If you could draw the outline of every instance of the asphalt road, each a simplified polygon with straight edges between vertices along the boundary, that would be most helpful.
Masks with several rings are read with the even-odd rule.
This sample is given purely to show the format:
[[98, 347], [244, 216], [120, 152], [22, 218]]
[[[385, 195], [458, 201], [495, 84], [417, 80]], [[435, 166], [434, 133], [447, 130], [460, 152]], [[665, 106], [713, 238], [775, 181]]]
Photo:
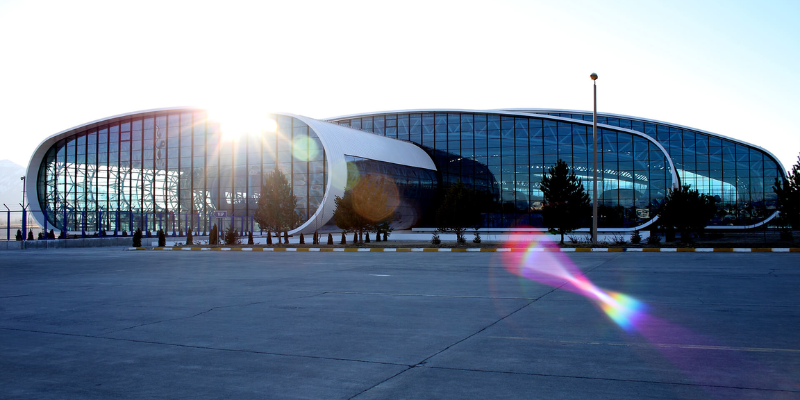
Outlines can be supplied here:
[[426, 253], [288, 253], [123, 251], [109, 248], [6, 252], [0, 253], [0, 398], [134, 398], [479, 399], [641, 399], [645, 398], [684, 399], [800, 399], [800, 254], [742, 253], [580, 253], [576, 254]]

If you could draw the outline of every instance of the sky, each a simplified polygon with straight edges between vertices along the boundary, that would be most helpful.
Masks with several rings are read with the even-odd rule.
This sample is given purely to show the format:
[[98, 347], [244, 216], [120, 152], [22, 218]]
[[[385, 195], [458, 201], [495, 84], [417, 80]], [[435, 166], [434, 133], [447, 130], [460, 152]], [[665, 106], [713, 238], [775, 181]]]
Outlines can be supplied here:
[[592, 71], [598, 74], [598, 111], [656, 119], [718, 133], [764, 147], [777, 156], [787, 170], [796, 163], [800, 147], [800, 131], [794, 117], [800, 104], [800, 76], [794, 68], [800, 64], [800, 1], [579, 1], [347, 1], [147, 1], [0, 1], [0, 108], [3, 122], [0, 134], [0, 157], [26, 166], [35, 148], [45, 137], [80, 124], [121, 113], [169, 106], [240, 107], [267, 112], [286, 112], [318, 118], [382, 110], [442, 108], [475, 109], [518, 108], [556, 108], [592, 110]]

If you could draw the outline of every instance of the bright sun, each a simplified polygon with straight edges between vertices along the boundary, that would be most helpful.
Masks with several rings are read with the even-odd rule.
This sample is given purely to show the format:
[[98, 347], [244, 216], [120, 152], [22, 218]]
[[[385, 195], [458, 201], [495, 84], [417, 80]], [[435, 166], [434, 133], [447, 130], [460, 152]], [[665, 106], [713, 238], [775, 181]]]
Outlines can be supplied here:
[[246, 135], [251, 135], [277, 131], [277, 124], [275, 120], [271, 118], [267, 112], [251, 107], [237, 107], [216, 107], [208, 110], [208, 120], [220, 122], [220, 128], [223, 140], [234, 141]]

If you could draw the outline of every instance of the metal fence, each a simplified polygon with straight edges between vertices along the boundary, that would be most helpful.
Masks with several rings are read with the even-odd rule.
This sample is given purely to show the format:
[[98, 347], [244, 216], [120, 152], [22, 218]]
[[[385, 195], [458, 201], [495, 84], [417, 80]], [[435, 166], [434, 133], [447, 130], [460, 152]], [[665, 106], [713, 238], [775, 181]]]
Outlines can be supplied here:
[[[39, 225], [28, 210], [6, 210], [0, 225], [0, 240], [39, 240], [47, 240], [51, 235], [57, 238], [62, 237], [62, 232], [66, 232], [68, 237], [93, 237], [129, 235], [138, 228], [142, 230], [145, 237], [154, 236], [158, 230], [163, 229], [168, 236], [183, 236], [190, 230], [196, 235], [206, 235], [216, 223], [220, 233], [232, 226], [242, 235], [249, 231], [260, 229], [251, 216], [230, 216], [202, 215], [196, 213], [148, 212], [107, 211], [65, 211], [61, 212], [43, 211], [45, 218], [44, 226]], [[56, 221], [55, 225], [47, 221]]]

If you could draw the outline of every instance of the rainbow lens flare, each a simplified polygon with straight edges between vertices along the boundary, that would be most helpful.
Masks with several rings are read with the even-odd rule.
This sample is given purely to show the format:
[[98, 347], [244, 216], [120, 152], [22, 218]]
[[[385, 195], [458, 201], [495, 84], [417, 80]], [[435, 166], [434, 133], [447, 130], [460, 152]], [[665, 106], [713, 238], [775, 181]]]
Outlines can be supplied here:
[[557, 244], [547, 236], [541, 235], [531, 237], [519, 234], [511, 237], [506, 246], [514, 249], [525, 248], [525, 252], [507, 252], [503, 265], [510, 272], [518, 276], [564, 290], [579, 294], [595, 302], [604, 313], [614, 322], [628, 332], [635, 330], [638, 322], [644, 317], [645, 304], [623, 293], [603, 290], [591, 282], [571, 261], [565, 254], [557, 251]]

